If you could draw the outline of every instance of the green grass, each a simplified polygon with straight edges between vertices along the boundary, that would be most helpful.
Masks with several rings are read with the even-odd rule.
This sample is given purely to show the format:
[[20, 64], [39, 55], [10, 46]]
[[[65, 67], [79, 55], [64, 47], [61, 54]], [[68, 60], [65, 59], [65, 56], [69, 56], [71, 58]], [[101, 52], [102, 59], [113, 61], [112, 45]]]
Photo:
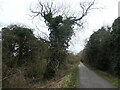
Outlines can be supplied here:
[[116, 77], [106, 72], [104, 72], [100, 70], [94, 68], [87, 64], [83, 64], [86, 66], [90, 69], [94, 71], [94, 72], [98, 74], [105, 79], [113, 84], [114, 86], [119, 87], [120, 87], [120, 79], [119, 79]]
[[79, 69], [78, 65], [75, 65], [69, 72], [71, 75], [70, 80], [65, 87], [62, 88], [77, 88], [79, 83], [79, 78], [78, 69]]

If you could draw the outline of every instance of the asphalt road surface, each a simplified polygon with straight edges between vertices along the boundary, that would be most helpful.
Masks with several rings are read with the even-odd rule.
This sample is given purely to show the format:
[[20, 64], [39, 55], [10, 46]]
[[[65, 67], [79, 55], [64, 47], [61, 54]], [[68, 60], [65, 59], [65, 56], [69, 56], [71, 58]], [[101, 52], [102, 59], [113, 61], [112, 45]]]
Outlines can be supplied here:
[[115, 86], [114, 86], [109, 82], [105, 80], [94, 72], [86, 67], [83, 63], [80, 63], [79, 67], [80, 71], [79, 69], [80, 81], [80, 88], [115, 88]]

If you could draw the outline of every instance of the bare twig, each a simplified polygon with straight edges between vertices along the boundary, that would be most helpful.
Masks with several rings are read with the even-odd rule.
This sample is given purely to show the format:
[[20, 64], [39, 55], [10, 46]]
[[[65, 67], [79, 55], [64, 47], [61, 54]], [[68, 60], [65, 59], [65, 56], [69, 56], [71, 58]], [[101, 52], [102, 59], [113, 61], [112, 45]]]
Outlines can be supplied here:
[[80, 3], [80, 6], [82, 10], [82, 16], [74, 20], [77, 21], [84, 19], [82, 18], [84, 17], [88, 14], [89, 10], [92, 10], [92, 6], [95, 4], [95, 0], [92, 2], [88, 3], [88, 4], [87, 8], [84, 3]]

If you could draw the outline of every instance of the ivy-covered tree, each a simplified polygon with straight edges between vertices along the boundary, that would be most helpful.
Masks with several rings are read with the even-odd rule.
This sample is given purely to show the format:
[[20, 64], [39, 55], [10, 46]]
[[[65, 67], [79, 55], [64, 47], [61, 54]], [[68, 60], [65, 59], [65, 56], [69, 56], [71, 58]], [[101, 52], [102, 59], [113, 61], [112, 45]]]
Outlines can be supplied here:
[[[66, 50], [68, 47], [69, 46], [68, 43], [73, 33], [73, 27], [72, 29], [73, 22], [71, 22], [69, 18], [68, 18], [64, 20], [63, 21], [63, 17], [59, 15], [59, 16], [54, 17], [56, 18], [51, 17], [52, 19], [50, 21], [46, 19], [47, 20], [49, 28], [50, 34], [50, 38], [49, 36], [50, 42], [50, 53], [51, 51], [50, 57], [50, 61], [48, 62], [47, 69], [45, 75], [45, 77], [49, 77], [53, 76], [55, 72], [59, 67], [65, 60], [65, 59], [67, 52]], [[46, 16], [44, 17], [46, 18]]]
[[79, 25], [80, 26], [82, 25], [80, 21], [86, 16], [88, 12], [94, 4], [94, 1], [89, 3], [85, 6], [84, 4], [80, 4], [80, 6], [82, 10], [82, 11], [79, 17], [69, 16], [64, 15], [65, 13], [60, 14], [61, 9], [63, 10], [62, 8], [58, 8], [54, 7], [53, 2], [51, 3], [43, 3], [39, 1], [38, 5], [39, 5], [37, 10], [31, 10], [32, 13], [36, 15], [33, 15], [33, 17], [39, 16], [43, 18], [45, 21], [46, 26], [48, 26], [48, 31], [50, 32], [49, 36], [50, 44], [49, 44], [51, 55], [50, 53], [50, 58], [49, 58], [47, 67], [45, 75], [45, 78], [49, 78], [53, 76], [54, 76], [56, 70], [62, 65], [65, 60], [66, 54], [67, 54], [67, 50], [66, 49], [68, 48], [69, 44], [68, 44], [71, 39], [71, 35], [72, 36], [74, 32], [73, 29], [75, 25]]

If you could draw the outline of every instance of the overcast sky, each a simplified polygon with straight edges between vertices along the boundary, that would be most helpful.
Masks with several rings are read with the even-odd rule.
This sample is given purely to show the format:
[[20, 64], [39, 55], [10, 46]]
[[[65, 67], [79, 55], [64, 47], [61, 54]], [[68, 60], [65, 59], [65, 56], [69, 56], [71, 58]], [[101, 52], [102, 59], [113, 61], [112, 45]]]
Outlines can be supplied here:
[[[89, 38], [92, 33], [97, 30], [103, 26], [109, 25], [110, 27], [113, 22], [118, 16], [118, 1], [120, 0], [96, 0], [96, 4], [95, 7], [101, 7], [104, 9], [92, 10], [91, 13], [84, 19], [88, 22], [84, 25], [87, 26], [83, 29], [85, 30], [80, 30], [76, 32], [76, 36], [73, 36], [70, 45], [69, 50], [72, 52], [77, 53], [81, 51], [84, 47], [85, 43], [83, 42], [88, 38]], [[38, 1], [39, 0], [0, 0], [0, 26], [3, 27], [12, 24], [23, 24], [28, 26], [34, 29], [35, 27], [36, 29], [36, 25], [39, 25], [38, 20], [32, 21], [29, 15], [30, 13], [29, 9], [35, 5]], [[57, 2], [57, 4], [63, 2], [61, 3], [66, 3], [71, 9], [76, 10], [79, 8], [79, 3], [81, 0], [55, 0], [53, 0]], [[48, 33], [48, 31], [44, 30], [42, 32]], [[87, 0], [83, 0], [81, 1], [89, 1]], [[44, 27], [44, 23], [42, 23], [43, 25]]]

